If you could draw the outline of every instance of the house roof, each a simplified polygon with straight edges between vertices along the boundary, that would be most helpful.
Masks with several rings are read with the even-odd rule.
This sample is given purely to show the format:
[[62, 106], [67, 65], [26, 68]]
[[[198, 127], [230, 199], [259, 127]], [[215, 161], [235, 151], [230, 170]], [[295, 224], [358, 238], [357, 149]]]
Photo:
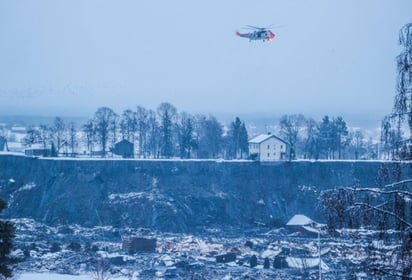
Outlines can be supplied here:
[[297, 214], [292, 217], [286, 225], [289, 226], [303, 226], [308, 225], [314, 223], [314, 221], [307, 217], [307, 216], [299, 214]]
[[257, 136], [256, 136], [248, 141], [250, 143], [259, 144], [265, 141], [270, 138], [274, 138], [279, 140], [280, 141], [285, 142], [283, 143], [287, 144], [287, 142], [280, 138], [272, 134], [261, 134]]

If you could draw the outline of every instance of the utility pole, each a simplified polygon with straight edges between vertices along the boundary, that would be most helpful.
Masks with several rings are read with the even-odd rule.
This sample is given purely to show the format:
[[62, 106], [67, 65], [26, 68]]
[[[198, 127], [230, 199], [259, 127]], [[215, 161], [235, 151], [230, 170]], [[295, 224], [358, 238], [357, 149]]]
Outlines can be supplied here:
[[321, 265], [321, 252], [320, 237], [320, 231], [318, 228], [317, 232], [318, 230], [318, 245], [319, 261], [319, 280], [323, 279], [322, 278]]

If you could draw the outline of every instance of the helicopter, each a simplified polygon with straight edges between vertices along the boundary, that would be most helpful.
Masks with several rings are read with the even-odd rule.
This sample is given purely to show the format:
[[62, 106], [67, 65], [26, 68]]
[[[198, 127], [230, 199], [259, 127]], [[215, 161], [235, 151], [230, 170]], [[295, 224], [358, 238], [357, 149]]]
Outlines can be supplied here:
[[275, 34], [268, 28], [270, 27], [259, 27], [248, 25], [247, 24], [247, 29], [251, 29], [254, 31], [246, 33], [240, 33], [238, 30], [236, 33], [237, 36], [244, 38], [249, 38], [249, 43], [253, 40], [262, 40], [263, 42], [267, 41], [271, 41], [275, 39]]

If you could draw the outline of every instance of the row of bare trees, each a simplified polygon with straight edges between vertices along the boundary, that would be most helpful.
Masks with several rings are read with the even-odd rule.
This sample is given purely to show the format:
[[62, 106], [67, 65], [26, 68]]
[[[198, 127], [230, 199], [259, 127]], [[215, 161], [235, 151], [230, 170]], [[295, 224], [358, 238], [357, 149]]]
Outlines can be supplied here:
[[[238, 117], [228, 125], [224, 125], [213, 116], [197, 115], [193, 116], [185, 112], [178, 113], [177, 109], [169, 103], [161, 103], [157, 109], [153, 110], [138, 106], [134, 111], [129, 109], [125, 110], [119, 115], [108, 107], [98, 108], [93, 117], [85, 122], [79, 129], [73, 122], [65, 123], [62, 118], [56, 117], [51, 125], [42, 125], [28, 129], [24, 142], [28, 146], [34, 143], [42, 143], [44, 148], [52, 146], [51, 156], [55, 156], [60, 154], [75, 155], [81, 146], [84, 154], [105, 156], [113, 145], [120, 140], [125, 139], [135, 144], [137, 157], [142, 158], [222, 158], [235, 159], [248, 157], [248, 132], [245, 124]], [[366, 140], [361, 130], [349, 131], [343, 118], [324, 116], [320, 122], [300, 114], [282, 115], [279, 121], [279, 134], [289, 145], [289, 159], [303, 158], [312, 159], [377, 159], [377, 145], [371, 139]]]
[[75, 155], [80, 146], [84, 147], [85, 153], [90, 155], [97, 154], [105, 157], [115, 143], [123, 139], [127, 140], [136, 146], [136, 156], [140, 158], [171, 158], [175, 157], [186, 158], [227, 158], [232, 159], [248, 157], [248, 134], [244, 123], [238, 117], [226, 128], [213, 116], [198, 115], [194, 116], [184, 112], [179, 113], [171, 103], [161, 103], [156, 110], [147, 109], [137, 105], [136, 110], [126, 109], [120, 115], [107, 106], [98, 108], [93, 117], [85, 122], [79, 130], [73, 122], [66, 124], [61, 117], [56, 117], [52, 125], [43, 125], [29, 128], [23, 143], [28, 146], [35, 143], [42, 143], [45, 149], [51, 145], [51, 156], [56, 156], [60, 154], [66, 154]]

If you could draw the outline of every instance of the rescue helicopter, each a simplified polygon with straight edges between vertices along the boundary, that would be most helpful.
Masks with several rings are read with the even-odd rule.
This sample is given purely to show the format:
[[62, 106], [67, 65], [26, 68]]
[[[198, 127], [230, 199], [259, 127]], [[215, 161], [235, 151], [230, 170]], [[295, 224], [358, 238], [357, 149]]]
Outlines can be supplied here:
[[247, 29], [250, 29], [254, 31], [246, 33], [240, 33], [238, 30], [236, 33], [237, 36], [244, 38], [248, 38], [250, 43], [253, 40], [262, 40], [263, 42], [267, 41], [271, 41], [275, 39], [275, 34], [268, 28], [270, 27], [259, 27], [248, 25], [247, 24]]

